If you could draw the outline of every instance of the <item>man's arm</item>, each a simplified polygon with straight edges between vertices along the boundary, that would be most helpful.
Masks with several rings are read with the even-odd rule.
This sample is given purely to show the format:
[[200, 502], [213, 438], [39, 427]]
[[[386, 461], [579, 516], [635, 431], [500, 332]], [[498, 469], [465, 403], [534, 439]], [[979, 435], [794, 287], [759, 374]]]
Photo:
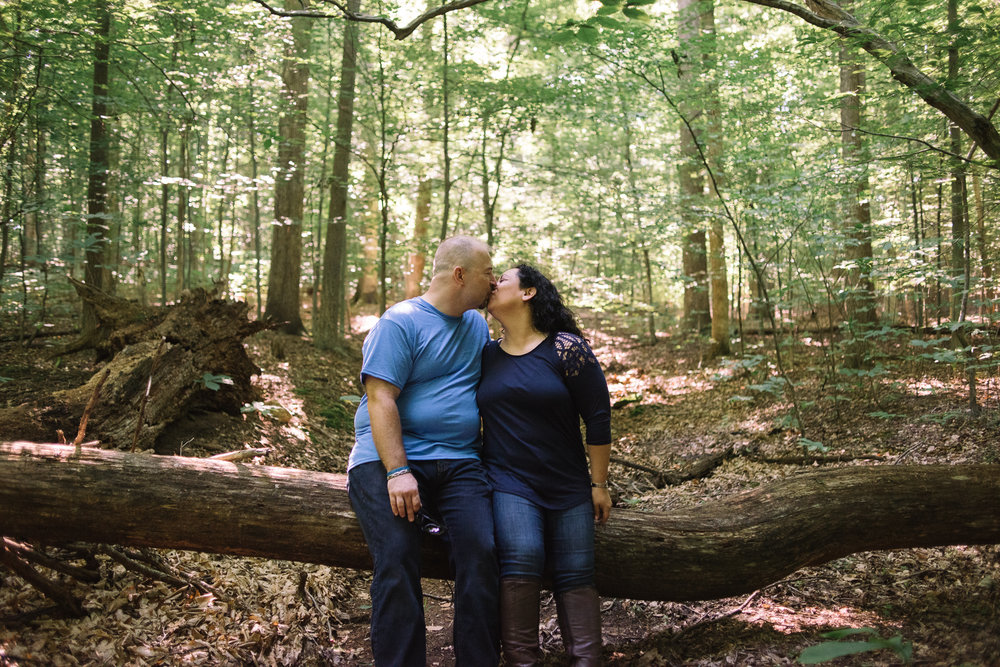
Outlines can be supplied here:
[[[366, 375], [364, 382], [366, 389], [372, 437], [379, 456], [388, 472], [407, 465], [407, 460], [402, 438], [402, 427], [396, 402], [401, 390], [392, 383]], [[407, 518], [412, 522], [421, 506], [417, 482], [413, 474], [404, 474], [387, 481], [387, 486], [391, 508], [394, 515]]]

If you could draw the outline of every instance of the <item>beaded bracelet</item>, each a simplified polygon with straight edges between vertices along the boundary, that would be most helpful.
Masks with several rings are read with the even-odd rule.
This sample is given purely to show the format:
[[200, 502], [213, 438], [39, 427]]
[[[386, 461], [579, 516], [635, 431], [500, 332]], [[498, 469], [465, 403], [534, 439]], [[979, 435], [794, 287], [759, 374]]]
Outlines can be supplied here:
[[591, 483], [591, 487], [594, 488], [601, 488], [605, 489], [608, 488], [608, 482], [606, 481], [602, 483], [592, 482]]
[[410, 469], [409, 466], [402, 466], [392, 470], [387, 473], [386, 477], [387, 481], [399, 476], [410, 473]]

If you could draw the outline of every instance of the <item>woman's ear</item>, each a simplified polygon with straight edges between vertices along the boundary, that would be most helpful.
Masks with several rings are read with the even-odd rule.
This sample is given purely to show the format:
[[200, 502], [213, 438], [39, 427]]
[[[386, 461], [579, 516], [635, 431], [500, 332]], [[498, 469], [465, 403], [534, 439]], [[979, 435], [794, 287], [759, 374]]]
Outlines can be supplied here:
[[535, 295], [537, 291], [535, 287], [530, 287], [522, 291], [522, 301], [529, 301]]

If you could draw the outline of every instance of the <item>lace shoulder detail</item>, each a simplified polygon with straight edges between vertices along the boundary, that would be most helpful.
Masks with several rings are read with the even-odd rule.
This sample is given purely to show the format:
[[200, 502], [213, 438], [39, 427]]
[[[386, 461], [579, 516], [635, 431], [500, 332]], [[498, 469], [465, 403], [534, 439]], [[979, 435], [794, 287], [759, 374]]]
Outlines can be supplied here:
[[579, 336], [565, 332], [558, 332], [555, 338], [554, 343], [556, 353], [562, 363], [564, 377], [568, 378], [577, 376], [587, 367], [598, 362], [586, 340]]

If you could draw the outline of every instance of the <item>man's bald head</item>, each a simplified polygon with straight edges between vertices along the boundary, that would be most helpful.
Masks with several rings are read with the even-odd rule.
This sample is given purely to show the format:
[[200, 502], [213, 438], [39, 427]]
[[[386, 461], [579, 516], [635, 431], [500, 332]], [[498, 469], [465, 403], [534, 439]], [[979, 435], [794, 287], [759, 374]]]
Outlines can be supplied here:
[[450, 273], [457, 267], [468, 268], [478, 260], [484, 252], [488, 256], [490, 251], [489, 246], [479, 239], [469, 236], [453, 236], [441, 242], [434, 256], [432, 276], [444, 273]]

